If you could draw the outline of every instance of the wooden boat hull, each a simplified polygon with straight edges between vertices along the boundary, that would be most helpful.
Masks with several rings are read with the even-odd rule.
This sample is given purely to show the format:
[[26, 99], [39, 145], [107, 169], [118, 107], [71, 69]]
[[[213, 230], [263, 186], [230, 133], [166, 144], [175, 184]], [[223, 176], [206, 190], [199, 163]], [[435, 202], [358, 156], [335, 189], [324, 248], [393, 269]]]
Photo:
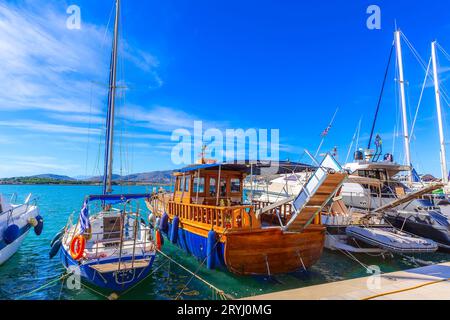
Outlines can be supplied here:
[[312, 226], [301, 233], [292, 233], [284, 232], [279, 228], [270, 228], [249, 232], [240, 232], [228, 234], [225, 249], [225, 262], [229, 270], [234, 273], [242, 275], [264, 275], [288, 273], [308, 268], [315, 264], [319, 259], [323, 250], [325, 239], [325, 228], [321, 226]]
[[[211, 253], [216, 268], [222, 268], [239, 275], [267, 275], [289, 273], [308, 268], [315, 264], [322, 254], [325, 241], [325, 227], [313, 225], [309, 227], [301, 233], [284, 232], [278, 227], [273, 227], [247, 231], [230, 231], [225, 234], [217, 234], [214, 249]], [[191, 225], [180, 223], [177, 240], [175, 244], [189, 254], [193, 255], [202, 262], [206, 261], [208, 254], [207, 249], [208, 231]], [[173, 225], [170, 221], [168, 231], [164, 234], [168, 240]]]

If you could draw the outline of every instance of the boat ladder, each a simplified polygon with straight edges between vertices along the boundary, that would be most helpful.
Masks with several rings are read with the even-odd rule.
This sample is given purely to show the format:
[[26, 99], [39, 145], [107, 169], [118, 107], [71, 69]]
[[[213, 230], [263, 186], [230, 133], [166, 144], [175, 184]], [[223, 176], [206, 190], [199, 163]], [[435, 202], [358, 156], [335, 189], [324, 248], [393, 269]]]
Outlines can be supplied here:
[[328, 153], [317, 170], [300, 192], [293, 203], [294, 213], [284, 229], [285, 231], [296, 232], [301, 232], [310, 225], [321, 211], [334, 196], [341, 186], [348, 175], [335, 159]]

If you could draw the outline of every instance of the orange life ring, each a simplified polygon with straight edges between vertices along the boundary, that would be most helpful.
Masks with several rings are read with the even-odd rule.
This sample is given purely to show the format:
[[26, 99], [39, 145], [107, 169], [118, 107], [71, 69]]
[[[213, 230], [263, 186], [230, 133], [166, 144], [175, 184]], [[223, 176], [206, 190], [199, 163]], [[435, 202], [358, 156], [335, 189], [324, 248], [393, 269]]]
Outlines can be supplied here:
[[80, 260], [83, 256], [86, 245], [86, 240], [84, 236], [82, 235], [78, 235], [72, 239], [70, 246], [70, 253], [72, 258], [77, 261]]

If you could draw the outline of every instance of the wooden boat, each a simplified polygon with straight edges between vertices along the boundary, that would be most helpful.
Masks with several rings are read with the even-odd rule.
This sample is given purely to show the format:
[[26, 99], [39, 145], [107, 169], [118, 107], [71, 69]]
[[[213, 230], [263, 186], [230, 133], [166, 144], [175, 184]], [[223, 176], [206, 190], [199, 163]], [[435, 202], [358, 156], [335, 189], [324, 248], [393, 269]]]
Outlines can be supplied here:
[[[290, 201], [294, 200], [291, 211], [286, 213], [286, 200], [266, 206], [254, 203], [245, 204], [243, 186], [244, 179], [250, 174], [261, 168], [262, 164], [236, 163], [208, 164], [202, 163], [179, 170], [174, 173], [176, 180], [174, 193], [157, 193], [146, 201], [156, 223], [160, 230], [169, 240], [207, 264], [208, 268], [225, 268], [238, 275], [266, 275], [286, 273], [308, 268], [318, 261], [323, 251], [325, 236], [325, 229], [320, 220], [321, 210], [331, 199], [346, 177], [345, 173], [331, 156], [327, 156], [320, 166], [297, 197], [293, 197]], [[282, 171], [288, 163], [276, 163], [278, 171]], [[292, 170], [297, 164], [290, 164]]]

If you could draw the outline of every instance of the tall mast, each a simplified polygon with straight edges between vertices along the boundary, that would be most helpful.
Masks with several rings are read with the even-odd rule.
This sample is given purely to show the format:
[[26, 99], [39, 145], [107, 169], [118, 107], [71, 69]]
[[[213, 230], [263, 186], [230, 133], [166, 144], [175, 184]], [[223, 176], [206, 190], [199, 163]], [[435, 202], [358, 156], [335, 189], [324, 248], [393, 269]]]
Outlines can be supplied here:
[[437, 110], [439, 131], [440, 141], [440, 156], [442, 175], [443, 181], [446, 185], [448, 183], [446, 155], [445, 141], [444, 134], [442, 118], [442, 114], [440, 94], [439, 84], [439, 80], [437, 64], [436, 49], [436, 41], [434, 41], [431, 46], [432, 52], [433, 73], [434, 77], [434, 81], [436, 104]]
[[407, 112], [406, 108], [405, 87], [404, 75], [402, 54], [401, 41], [401, 31], [397, 30], [395, 33], [395, 38], [397, 57], [399, 69], [399, 80], [401, 99], [402, 112], [403, 122], [404, 140], [405, 150], [407, 165], [410, 167], [408, 180], [410, 185], [412, 184], [412, 170], [411, 166], [412, 166], [411, 160], [410, 149], [410, 142], [408, 124]]
[[115, 104], [116, 94], [117, 67], [118, 53], [118, 42], [120, 7], [120, 0], [116, 0], [116, 11], [115, 18], [114, 35], [112, 52], [110, 70], [108, 104], [106, 128], [105, 147], [105, 164], [103, 182], [103, 194], [107, 194], [112, 192], [113, 157], [114, 133]]

